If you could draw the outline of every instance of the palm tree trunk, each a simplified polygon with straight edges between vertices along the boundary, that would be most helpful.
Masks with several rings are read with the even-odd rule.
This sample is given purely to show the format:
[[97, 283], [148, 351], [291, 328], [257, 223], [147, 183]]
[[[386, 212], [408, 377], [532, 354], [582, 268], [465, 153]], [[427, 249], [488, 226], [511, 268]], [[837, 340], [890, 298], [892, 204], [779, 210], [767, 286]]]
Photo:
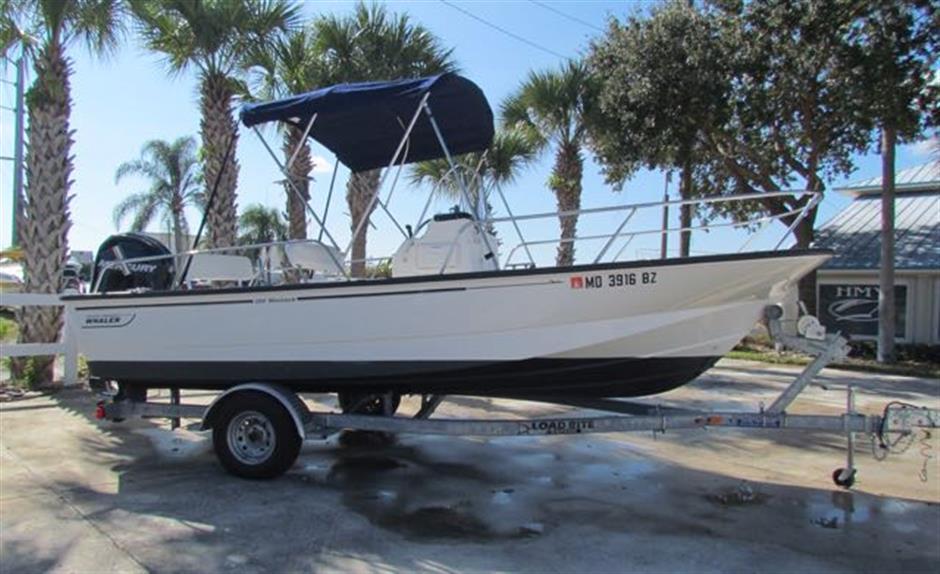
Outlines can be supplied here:
[[182, 253], [188, 250], [188, 247], [185, 243], [181, 214], [182, 206], [180, 205], [174, 205], [172, 208], [172, 228], [174, 244], [174, 249], [176, 254]]
[[[209, 248], [234, 246], [236, 239], [237, 213], [236, 204], [236, 191], [239, 168], [236, 158], [238, 132], [236, 123], [231, 112], [233, 93], [230, 80], [222, 74], [207, 75], [202, 78], [200, 107], [202, 116], [200, 127], [205, 164], [204, 168], [206, 191], [206, 197], [209, 197], [218, 177], [219, 181], [217, 192], [212, 204], [208, 206], [207, 223], [208, 232], [206, 242]], [[228, 160], [224, 161], [227, 149], [230, 144], [232, 149], [228, 154]]]
[[[550, 186], [555, 194], [559, 212], [580, 210], [581, 184], [583, 164], [579, 146], [572, 143], [562, 143], [557, 150]], [[576, 233], [578, 215], [559, 216], [561, 232], [560, 236], [561, 240], [557, 250], [556, 259], [556, 266], [570, 266], [574, 263], [575, 249], [573, 241]]]
[[288, 239], [307, 239], [306, 202], [310, 200], [309, 189], [309, 176], [312, 166], [309, 146], [304, 140], [302, 130], [294, 127], [289, 127], [284, 135], [283, 149], [285, 166], [297, 148], [298, 144], [303, 144], [289, 170], [289, 180], [293, 187], [285, 183], [285, 189], [287, 196], [287, 208], [289, 228]]
[[[61, 289], [64, 265], [68, 252], [67, 234], [71, 226], [69, 210], [71, 178], [73, 167], [71, 151], [72, 133], [69, 120], [71, 103], [69, 78], [71, 70], [60, 45], [53, 43], [44, 45], [34, 64], [36, 80], [27, 97], [29, 120], [26, 160], [26, 204], [18, 222], [19, 239], [24, 251], [24, 291], [32, 293], [57, 293]], [[23, 307], [16, 314], [20, 326], [19, 341], [27, 343], [57, 341], [62, 325], [61, 309], [54, 307]], [[34, 382], [42, 385], [53, 381], [54, 357], [37, 357], [32, 359]], [[13, 376], [22, 376], [26, 363], [20, 360], [12, 362]]]
[[890, 125], [885, 125], [882, 131], [882, 186], [881, 209], [881, 256], [879, 276], [879, 319], [877, 359], [881, 363], [893, 363], [895, 359], [896, 314], [894, 290], [895, 278], [894, 253], [895, 221], [895, 163], [896, 129]]
[[373, 196], [377, 191], [380, 180], [381, 170], [375, 169], [351, 174], [347, 186], [347, 202], [351, 218], [351, 233], [354, 233], [362, 220], [367, 221], [362, 226], [358, 235], [353, 238], [351, 258], [353, 262], [351, 266], [351, 277], [366, 277], [366, 266], [365, 261], [367, 250], [367, 233], [369, 226], [368, 219], [372, 211], [366, 213]]

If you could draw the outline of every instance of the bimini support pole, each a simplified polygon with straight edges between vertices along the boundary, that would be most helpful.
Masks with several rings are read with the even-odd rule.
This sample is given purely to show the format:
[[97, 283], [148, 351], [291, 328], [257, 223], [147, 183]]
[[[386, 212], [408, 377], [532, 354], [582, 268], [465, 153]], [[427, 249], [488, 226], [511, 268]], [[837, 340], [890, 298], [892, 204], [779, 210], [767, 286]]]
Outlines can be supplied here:
[[[335, 249], [340, 250], [338, 245], [328, 230], [325, 229], [324, 223], [306, 201], [300, 192], [294, 185], [285, 167], [280, 161], [266, 140], [255, 126], [252, 129], [284, 176], [288, 186], [295, 195], [300, 198], [305, 207], [307, 212], [313, 217], [316, 222], [324, 231], [327, 237]], [[335, 254], [331, 250], [326, 251], [342, 275], [347, 278], [349, 278], [341, 261], [336, 258]]]
[[[465, 181], [457, 168], [444, 139], [441, 131], [433, 115], [431, 108], [425, 99], [423, 103], [423, 107], [448, 163], [455, 172], [455, 176], [461, 189], [464, 199], [469, 207], [473, 205], [470, 198], [470, 194]], [[490, 243], [488, 238], [486, 229], [479, 225], [479, 222], [475, 215], [474, 222], [482, 237], [488, 252], [488, 258], [495, 258], [495, 252]], [[495, 261], [497, 268], [499, 267], [498, 261]]]
[[351, 236], [347, 248], [343, 251], [344, 257], [349, 253], [356, 239], [362, 231], [374, 207], [384, 183], [392, 169], [395, 165], [404, 148], [419, 117], [422, 110], [430, 96], [430, 92], [426, 92], [423, 96], [400, 141], [374, 192], [365, 211], [356, 226]]
[[321, 241], [326, 228], [325, 225], [328, 219], [328, 215], [334, 188], [339, 165], [338, 159], [334, 164], [334, 169], [332, 174], [328, 193], [324, 207], [323, 224], [318, 235], [318, 241]]
[[[227, 145], [220, 170], [218, 172], [208, 199], [206, 205], [201, 221], [192, 245], [190, 249], [195, 250], [199, 243], [206, 224], [209, 212], [211, 209], [215, 199], [222, 175], [227, 167], [237, 134], [233, 134]], [[179, 275], [178, 286], [181, 287], [184, 283], [192, 262], [193, 254], [190, 253], [182, 271]]]
[[290, 170], [300, 151], [306, 143], [306, 140], [318, 116], [318, 113], [314, 113], [309, 120], [297, 145], [291, 155], [286, 164], [286, 169]]
[[[318, 113], [314, 113], [309, 120], [297, 145], [293, 151], [285, 166], [285, 170], [289, 171], [304, 145], [315, 122], [318, 117]], [[324, 213], [317, 241], [321, 242], [326, 228], [325, 224], [327, 220], [330, 202], [334, 188], [339, 162], [335, 162], [334, 168], [331, 179], [329, 191], [324, 209]], [[302, 201], [306, 204], [307, 200], [301, 196]], [[334, 246], [338, 251], [339, 247], [334, 242]]]

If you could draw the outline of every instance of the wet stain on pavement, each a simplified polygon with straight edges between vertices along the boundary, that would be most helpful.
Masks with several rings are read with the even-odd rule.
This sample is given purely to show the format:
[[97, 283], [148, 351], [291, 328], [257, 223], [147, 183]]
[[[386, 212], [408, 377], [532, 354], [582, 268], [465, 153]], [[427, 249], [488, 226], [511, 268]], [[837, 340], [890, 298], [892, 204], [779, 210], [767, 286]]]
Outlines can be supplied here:
[[879, 514], [905, 515], [909, 505], [855, 497], [851, 493], [818, 491], [799, 498], [788, 496], [788, 489], [712, 476], [691, 486], [688, 481], [675, 479], [675, 470], [607, 441], [568, 438], [563, 451], [548, 441], [416, 438], [403, 435], [390, 444], [334, 442], [316, 450], [315, 463], [302, 466], [289, 474], [314, 488], [327, 488], [337, 492], [341, 506], [377, 527], [416, 543], [482, 543], [550, 537], [565, 529], [586, 527], [628, 537], [656, 535], [747, 540], [760, 537], [762, 529], [751, 525], [771, 514], [783, 532], [794, 533], [776, 541], [781, 547], [802, 548], [801, 536], [819, 529], [840, 532]]
[[712, 503], [725, 507], [754, 506], [766, 503], [770, 497], [763, 492], [755, 491], [753, 487], [745, 481], [733, 488], [727, 488], [717, 493], [710, 493], [705, 495], [706, 500]]
[[354, 480], [360, 480], [374, 473], [386, 472], [405, 467], [406, 464], [394, 458], [383, 456], [356, 456], [343, 458], [332, 465], [327, 479], [331, 481]]
[[492, 538], [494, 534], [489, 527], [478, 518], [458, 505], [458, 507], [434, 506], [419, 508], [413, 511], [401, 514], [393, 513], [380, 514], [375, 521], [382, 526], [398, 532], [410, 538], [419, 538], [431, 540], [438, 539], [459, 539], [478, 540]]
[[[474, 542], [539, 537], [566, 523], [595, 523], [604, 529], [623, 530], [630, 514], [628, 506], [604, 500], [605, 495], [621, 497], [624, 489], [638, 490], [635, 479], [653, 471], [655, 466], [642, 459], [620, 457], [614, 462], [599, 462], [596, 457], [605, 455], [606, 446], [581, 444], [576, 453], [563, 459], [558, 453], [546, 452], [544, 445], [467, 439], [442, 441], [401, 439], [393, 443], [378, 444], [369, 437], [362, 442], [358, 436], [352, 444], [347, 438], [317, 452], [318, 463], [306, 465], [291, 474], [304, 482], [337, 490], [345, 507], [380, 527], [412, 540], [440, 541], [445, 540]], [[573, 493], [584, 484], [591, 484], [590, 492]]]
[[[506, 486], [503, 473], [490, 469], [503, 467], [499, 461], [491, 460], [490, 465], [468, 464], [461, 461], [463, 452], [450, 447], [444, 450], [430, 450], [410, 445], [407, 441], [377, 442], [373, 436], [357, 436], [352, 443], [347, 437], [336, 443], [335, 447], [317, 453], [323, 464], [309, 465], [291, 474], [306, 482], [339, 490], [343, 506], [377, 526], [412, 540], [423, 541], [457, 540], [473, 542], [488, 540], [539, 536], [545, 527], [527, 514], [517, 516], [520, 506], [514, 498], [516, 486]], [[479, 452], [466, 456], [466, 460], [480, 460]], [[482, 445], [468, 440], [470, 449], [475, 451]]]

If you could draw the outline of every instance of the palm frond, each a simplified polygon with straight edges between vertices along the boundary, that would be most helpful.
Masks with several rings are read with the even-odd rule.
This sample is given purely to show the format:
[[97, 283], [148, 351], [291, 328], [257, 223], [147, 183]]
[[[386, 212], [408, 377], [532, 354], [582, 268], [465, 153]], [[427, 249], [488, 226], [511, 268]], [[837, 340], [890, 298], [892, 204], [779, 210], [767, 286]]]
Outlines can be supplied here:
[[268, 208], [259, 204], [254, 204], [246, 207], [239, 218], [239, 243], [244, 245], [271, 242], [285, 239], [287, 235], [287, 227], [278, 209]]
[[131, 224], [131, 230], [137, 232], [144, 231], [154, 218], [154, 217], [160, 209], [160, 195], [149, 193], [144, 195], [145, 200], [139, 206], [135, 214]]
[[35, 15], [27, 9], [27, 4], [12, 0], [0, 0], [0, 57], [11, 60], [15, 59], [19, 54], [14, 57], [13, 52], [19, 50], [27, 55], [35, 47], [37, 38], [35, 30], [36, 24]]
[[540, 146], [538, 139], [534, 138], [531, 130], [522, 129], [504, 128], [497, 132], [485, 158], [484, 168], [488, 178], [493, 183], [512, 183], [520, 173], [538, 157]]
[[120, 164], [115, 175], [115, 181], [119, 182], [130, 174], [149, 180], [151, 187], [147, 192], [133, 195], [122, 201], [114, 211], [115, 225], [119, 227], [122, 219], [131, 213], [135, 214], [132, 227], [145, 226], [159, 213], [163, 219], [171, 222], [174, 211], [183, 209], [190, 204], [204, 207], [202, 187], [201, 165], [198, 160], [196, 142], [194, 138], [187, 136], [172, 141], [152, 140], [144, 144], [139, 158]]
[[120, 229], [122, 220], [130, 213], [138, 211], [149, 200], [148, 193], [136, 193], [125, 198], [118, 203], [113, 210], [112, 215], [112, 219], [116, 229]]
[[503, 102], [501, 110], [504, 125], [514, 126], [531, 130], [542, 146], [554, 139], [562, 143], [580, 143], [584, 135], [588, 109], [591, 104], [593, 91], [593, 81], [582, 62], [568, 62], [557, 70], [532, 71], [520, 87]]
[[127, 14], [125, 3], [119, 0], [77, 0], [69, 3], [72, 7], [69, 17], [72, 29], [71, 34], [83, 41], [89, 53], [100, 57], [111, 55], [119, 45], [124, 36], [126, 30]]
[[197, 2], [190, 0], [128, 0], [136, 21], [138, 31], [148, 49], [163, 54], [171, 72], [178, 73], [193, 65], [206, 75], [218, 74], [228, 77], [246, 68], [245, 59], [255, 46], [265, 50], [277, 34], [295, 28], [299, 22], [299, 5], [285, 0], [205, 0]]
[[169, 72], [174, 75], [182, 73], [197, 60], [197, 47], [192, 28], [186, 25], [179, 16], [168, 10], [163, 10], [161, 6], [150, 0], [128, 0], [135, 22], [136, 31], [147, 49], [162, 54]]
[[263, 99], [274, 99], [308, 91], [330, 83], [324, 62], [316, 53], [316, 36], [312, 26], [277, 36], [270, 47], [253, 46], [246, 59], [249, 71], [249, 85], [252, 91], [252, 97]]
[[118, 183], [129, 175], [138, 175], [153, 178], [158, 178], [162, 175], [155, 171], [156, 168], [143, 160], [132, 160], [119, 165], [115, 173], [114, 182]]
[[332, 15], [318, 17], [313, 25], [316, 36], [315, 49], [325, 67], [324, 74], [333, 83], [352, 81], [414, 77], [456, 70], [457, 66], [453, 58], [453, 51], [444, 47], [439, 39], [423, 26], [414, 22], [405, 14], [392, 14], [382, 5], [359, 2], [352, 15], [344, 17]]

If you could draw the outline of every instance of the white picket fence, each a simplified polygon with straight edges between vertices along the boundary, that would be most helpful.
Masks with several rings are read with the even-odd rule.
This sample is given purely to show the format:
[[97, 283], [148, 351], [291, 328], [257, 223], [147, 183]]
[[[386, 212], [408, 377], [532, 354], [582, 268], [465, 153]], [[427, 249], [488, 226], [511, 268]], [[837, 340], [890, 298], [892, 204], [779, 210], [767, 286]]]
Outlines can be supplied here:
[[[63, 385], [68, 386], [79, 384], [77, 344], [69, 326], [69, 313], [66, 311], [59, 343], [25, 343], [0, 345], [0, 357], [20, 357], [54, 355], [64, 355], [64, 362]], [[2, 293], [0, 297], [0, 305], [6, 307], [29, 306], [65, 306], [57, 294], [15, 293]]]

